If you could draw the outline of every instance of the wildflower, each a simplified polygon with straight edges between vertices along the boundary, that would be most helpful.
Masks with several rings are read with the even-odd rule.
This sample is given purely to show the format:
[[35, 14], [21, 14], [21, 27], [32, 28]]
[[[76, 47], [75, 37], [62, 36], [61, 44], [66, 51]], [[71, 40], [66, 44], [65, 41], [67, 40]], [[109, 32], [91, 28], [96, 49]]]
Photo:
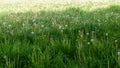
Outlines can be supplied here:
[[31, 32], [32, 35], [34, 35], [34, 32]]
[[44, 26], [45, 25], [41, 25], [42, 29]]
[[90, 42], [87, 42], [88, 45], [90, 45]]
[[86, 33], [86, 35], [89, 35], [89, 33]]
[[10, 27], [11, 27], [11, 25], [7, 25]]
[[36, 23], [32, 24], [35, 26], [36, 26]]
[[60, 31], [63, 32], [63, 30]]
[[60, 29], [63, 27], [60, 25], [59, 28]]
[[118, 52], [118, 55], [120, 55], [120, 52]]
[[68, 18], [70, 15], [67, 15]]
[[65, 25], [66, 28], [68, 25]]
[[3, 25], [6, 25], [6, 22], [3, 22]]
[[92, 33], [95, 33], [95, 31], [92, 31]]
[[90, 41], [93, 42], [95, 40], [91, 39]]
[[104, 34], [107, 36], [108, 36], [108, 33]]
[[119, 42], [117, 41], [119, 40], [115, 40], [115, 43]]
[[35, 22], [35, 19], [33, 19], [32, 22]]
[[22, 25], [25, 26], [24, 22]]
[[98, 22], [100, 22], [100, 19], [97, 19]]
[[80, 35], [81, 39], [83, 36], [84, 35]]
[[2, 57], [5, 59], [7, 59], [7, 56], [5, 55]]

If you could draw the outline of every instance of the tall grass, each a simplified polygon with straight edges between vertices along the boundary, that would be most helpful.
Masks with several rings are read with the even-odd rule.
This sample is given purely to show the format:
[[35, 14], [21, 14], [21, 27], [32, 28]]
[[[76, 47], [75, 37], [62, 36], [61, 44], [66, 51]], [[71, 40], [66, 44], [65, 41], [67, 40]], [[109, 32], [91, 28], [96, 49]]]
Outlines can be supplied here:
[[118, 48], [120, 48], [119, 43], [120, 45], [120, 29], [119, 31], [120, 25], [120, 6], [111, 6], [107, 8], [102, 8], [92, 11], [86, 11], [82, 9], [80, 8], [82, 7], [76, 7], [66, 8], [66, 10], [58, 11], [48, 11], [44, 10], [37, 12], [33, 12], [32, 10], [27, 12], [21, 12], [5, 14], [1, 15], [0, 20], [0, 67], [3, 68], [118, 68], [120, 67], [118, 55], [117, 54]]

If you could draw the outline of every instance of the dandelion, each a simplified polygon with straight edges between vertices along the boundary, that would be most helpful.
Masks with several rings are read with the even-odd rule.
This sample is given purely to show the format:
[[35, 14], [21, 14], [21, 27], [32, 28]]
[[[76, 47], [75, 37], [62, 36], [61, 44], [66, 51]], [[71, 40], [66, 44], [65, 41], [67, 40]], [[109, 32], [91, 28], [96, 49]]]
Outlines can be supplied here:
[[10, 23], [8, 26], [11, 27]]
[[44, 26], [45, 25], [41, 25], [42, 29]]
[[7, 56], [5, 55], [2, 57], [5, 59], [7, 59]]
[[89, 40], [92, 42], [95, 40], [93, 39]]
[[68, 25], [65, 25], [66, 28]]
[[70, 15], [67, 15], [68, 18]]
[[60, 31], [63, 32], [63, 30]]
[[24, 22], [22, 25], [25, 26]]
[[60, 24], [59, 29], [62, 29], [62, 26]]
[[92, 31], [92, 33], [95, 33], [95, 31]]
[[6, 25], [6, 22], [3, 22], [3, 25]]
[[104, 34], [107, 36], [108, 36], [108, 33]]
[[90, 45], [90, 42], [87, 42], [88, 45]]
[[32, 22], [35, 22], [35, 19], [33, 19]]
[[117, 41], [119, 40], [115, 40], [115, 43], [119, 42]]
[[80, 35], [81, 39], [83, 36], [84, 35]]
[[118, 52], [118, 55], [120, 55], [120, 52]]
[[34, 35], [34, 32], [31, 32], [32, 35]]
[[100, 19], [97, 19], [98, 22], [100, 22]]
[[89, 35], [89, 33], [86, 33], [86, 35]]
[[35, 26], [36, 26], [36, 23], [32, 24]]

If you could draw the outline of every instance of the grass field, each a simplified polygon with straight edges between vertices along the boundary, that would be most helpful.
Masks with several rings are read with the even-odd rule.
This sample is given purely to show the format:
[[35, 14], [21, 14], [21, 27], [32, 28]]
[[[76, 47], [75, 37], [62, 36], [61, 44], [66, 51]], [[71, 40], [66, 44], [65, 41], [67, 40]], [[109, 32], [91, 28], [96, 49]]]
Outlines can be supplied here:
[[58, 0], [60, 1], [52, 0], [29, 0], [31, 1], [23, 0], [20, 1], [18, 0], [9, 1], [11, 0], [3, 0], [5, 1], [0, 0], [0, 68], [119, 68], [120, 66], [120, 58], [117, 53], [120, 48], [120, 1], [118, 0]]

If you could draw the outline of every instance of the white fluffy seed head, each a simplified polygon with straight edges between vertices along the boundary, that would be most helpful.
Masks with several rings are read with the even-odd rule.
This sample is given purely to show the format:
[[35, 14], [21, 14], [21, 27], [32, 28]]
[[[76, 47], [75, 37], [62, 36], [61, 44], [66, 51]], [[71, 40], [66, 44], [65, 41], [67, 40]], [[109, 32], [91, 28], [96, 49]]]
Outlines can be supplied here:
[[32, 30], [31, 34], [33, 35], [34, 33]]
[[90, 45], [90, 42], [87, 42], [88, 45]]

